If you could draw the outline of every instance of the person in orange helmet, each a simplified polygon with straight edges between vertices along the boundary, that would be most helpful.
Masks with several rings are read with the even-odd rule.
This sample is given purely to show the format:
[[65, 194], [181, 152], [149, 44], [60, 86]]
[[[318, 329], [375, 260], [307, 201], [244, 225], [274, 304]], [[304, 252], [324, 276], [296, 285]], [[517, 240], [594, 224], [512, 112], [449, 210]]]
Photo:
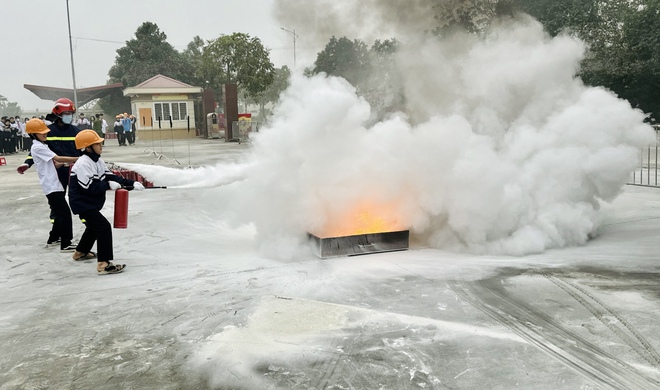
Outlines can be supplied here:
[[[103, 146], [103, 140], [94, 130], [83, 130], [75, 136], [76, 147], [84, 153], [70, 171], [69, 196], [72, 211], [84, 221], [86, 227], [73, 256], [74, 261], [97, 257], [97, 275], [121, 273], [125, 268], [125, 264], [114, 264], [112, 227], [106, 218], [100, 212], [105, 202], [107, 190], [116, 190], [124, 186], [129, 189], [143, 190], [144, 186], [140, 183], [112, 174], [101, 157]], [[97, 242], [97, 254], [91, 253], [92, 245]]]
[[35, 118], [28, 121], [26, 125], [26, 131], [34, 141], [32, 145], [30, 153], [33, 161], [37, 168], [37, 171], [42, 189], [48, 200], [49, 205], [55, 217], [52, 229], [53, 233], [60, 238], [60, 248], [62, 252], [71, 252], [75, 250], [75, 246], [72, 244], [73, 232], [71, 211], [65, 197], [65, 190], [58, 177], [57, 166], [77, 161], [78, 157], [62, 156], [57, 155], [46, 145], [47, 135], [51, 130], [46, 125], [43, 120]]

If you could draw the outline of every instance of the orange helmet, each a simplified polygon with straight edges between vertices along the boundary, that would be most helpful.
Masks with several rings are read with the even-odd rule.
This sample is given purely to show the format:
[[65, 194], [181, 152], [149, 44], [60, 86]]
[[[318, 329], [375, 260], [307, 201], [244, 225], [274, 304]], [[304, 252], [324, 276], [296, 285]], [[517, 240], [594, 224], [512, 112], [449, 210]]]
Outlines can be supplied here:
[[26, 125], [26, 129], [25, 129], [28, 134], [45, 134], [49, 132], [50, 132], [50, 130], [46, 125], [44, 121], [38, 118], [33, 118], [28, 121]]
[[67, 98], [59, 98], [55, 103], [55, 105], [52, 110], [52, 113], [58, 116], [61, 116], [63, 112], [75, 112], [76, 110], [74, 103], [69, 99]]
[[81, 130], [75, 137], [75, 144], [77, 149], [83, 149], [94, 144], [103, 142], [104, 138], [99, 137], [97, 133], [93, 130]]

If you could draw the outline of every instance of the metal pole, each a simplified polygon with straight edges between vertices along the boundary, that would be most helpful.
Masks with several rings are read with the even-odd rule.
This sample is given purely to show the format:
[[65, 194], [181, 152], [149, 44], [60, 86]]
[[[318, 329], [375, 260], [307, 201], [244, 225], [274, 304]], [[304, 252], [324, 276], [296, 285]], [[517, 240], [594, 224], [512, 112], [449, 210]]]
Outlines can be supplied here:
[[296, 39], [297, 35], [295, 32], [295, 28], [293, 31], [293, 45], [294, 63], [294, 68], [296, 68]]
[[651, 157], [650, 144], [648, 148], [647, 168], [647, 184], [650, 185], [651, 185], [650, 176], [650, 170], [651, 172], [650, 165], [650, 159]]
[[76, 81], [75, 72], [74, 61], [72, 45], [71, 26], [70, 22], [69, 7], [69, 0], [66, 0], [68, 29], [69, 37], [70, 54], [71, 62], [72, 77], [73, 81], [74, 106], [78, 108], [77, 93]]
[[296, 67], [296, 39], [298, 36], [295, 31], [295, 29], [291, 30], [286, 29], [282, 27], [281, 28], [282, 30], [292, 35], [293, 37], [293, 51], [294, 61], [293, 63], [295, 69]]

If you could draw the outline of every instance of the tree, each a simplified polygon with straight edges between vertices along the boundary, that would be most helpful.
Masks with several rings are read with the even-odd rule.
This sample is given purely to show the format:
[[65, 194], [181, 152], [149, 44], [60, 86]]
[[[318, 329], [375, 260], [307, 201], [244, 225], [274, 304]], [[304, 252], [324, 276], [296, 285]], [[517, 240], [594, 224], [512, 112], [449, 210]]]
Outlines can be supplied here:
[[581, 65], [580, 76], [587, 85], [603, 86], [612, 90], [619, 96], [630, 101], [633, 106], [653, 115], [656, 119], [660, 118], [660, 96], [657, 92], [660, 86], [660, 0], [563, 0], [551, 2], [540, 0], [514, 0], [518, 10], [529, 14], [541, 21], [548, 32], [553, 36], [563, 32], [571, 34], [585, 41], [589, 48]]
[[236, 84], [243, 97], [255, 97], [267, 89], [274, 79], [274, 66], [270, 60], [268, 50], [264, 47], [259, 38], [253, 37], [243, 33], [234, 33], [230, 35], [223, 35], [216, 39], [208, 42], [202, 52], [200, 74], [215, 91], [221, 91], [223, 84]]
[[184, 59], [193, 70], [193, 73], [188, 82], [189, 84], [198, 86], [205, 85], [206, 80], [204, 78], [202, 74], [202, 60], [205, 43], [200, 36], [195, 36], [191, 42], [187, 46], [182, 54]]
[[[150, 22], [144, 22], [136, 31], [135, 38], [127, 41], [125, 46], [117, 50], [117, 55], [114, 64], [109, 71], [109, 83], [116, 83], [121, 82], [125, 87], [134, 86], [158, 74], [164, 75], [187, 83], [194, 80], [194, 67], [182, 54], [175, 50], [173, 46], [166, 41], [167, 37], [165, 33], [160, 31], [159, 27], [155, 24]], [[99, 104], [104, 111], [112, 113], [129, 111], [130, 107], [130, 101], [117, 92], [100, 100]]]
[[22, 109], [17, 102], [11, 102], [4, 96], [0, 95], [0, 116], [10, 116], [14, 117], [22, 114]]
[[330, 75], [342, 77], [351, 83], [356, 89], [358, 94], [362, 96], [370, 103], [375, 114], [379, 117], [390, 111], [401, 107], [402, 95], [397, 71], [394, 65], [394, 56], [398, 47], [398, 42], [394, 39], [382, 41], [377, 40], [369, 49], [365, 43], [359, 40], [350, 41], [347, 37], [337, 38], [333, 36], [322, 52], [319, 53], [312, 69], [308, 70], [307, 74], [316, 74], [322, 72]]
[[473, 0], [469, 1], [459, 0], [433, 0], [434, 4], [433, 8], [435, 12], [434, 18], [438, 21], [438, 25], [434, 32], [436, 35], [445, 36], [455, 29], [461, 29], [475, 33], [483, 32], [490, 24], [493, 19], [498, 16], [512, 13], [511, 0]]
[[260, 120], [265, 121], [267, 114], [265, 108], [266, 104], [271, 103], [277, 103], [279, 100], [280, 94], [289, 86], [291, 74], [290, 70], [286, 65], [274, 70], [274, 75], [273, 82], [263, 91], [257, 95], [249, 97], [246, 101], [250, 104], [257, 104], [260, 108]]
[[390, 112], [400, 110], [404, 104], [404, 96], [399, 73], [395, 65], [395, 55], [399, 46], [399, 42], [395, 39], [389, 39], [384, 41], [376, 40], [369, 50], [370, 66], [369, 76], [365, 81], [365, 85], [361, 88], [367, 101], [369, 101], [377, 117], [381, 117]]
[[344, 78], [357, 88], [368, 74], [371, 66], [367, 45], [363, 42], [357, 39], [352, 41], [345, 37], [337, 38], [333, 36], [323, 50], [318, 53], [312, 72], [314, 74], [322, 72], [331, 75], [339, 76]]

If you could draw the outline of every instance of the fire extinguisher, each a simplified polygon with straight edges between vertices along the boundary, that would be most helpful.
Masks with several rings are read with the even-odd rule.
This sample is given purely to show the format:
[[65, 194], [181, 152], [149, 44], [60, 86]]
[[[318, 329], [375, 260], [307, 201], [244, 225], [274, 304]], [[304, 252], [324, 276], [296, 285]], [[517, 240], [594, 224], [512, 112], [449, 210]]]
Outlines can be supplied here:
[[115, 192], [115, 199], [114, 216], [113, 227], [123, 229], [127, 228], [128, 218], [128, 211], [129, 191], [125, 189], [117, 189]]

